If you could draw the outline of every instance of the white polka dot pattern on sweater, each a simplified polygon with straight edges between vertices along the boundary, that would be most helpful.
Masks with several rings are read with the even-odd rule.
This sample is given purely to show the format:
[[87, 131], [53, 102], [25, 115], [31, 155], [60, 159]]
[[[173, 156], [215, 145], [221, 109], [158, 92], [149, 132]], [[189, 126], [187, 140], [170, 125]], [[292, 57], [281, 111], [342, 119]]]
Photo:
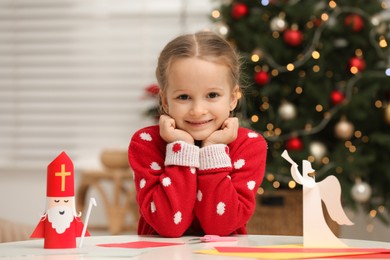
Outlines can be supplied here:
[[150, 207], [151, 205], [151, 211], [152, 213], [156, 212], [156, 206], [154, 202], [155, 201], [152, 201]]
[[164, 179], [163, 177], [162, 183], [164, 187], [167, 187], [171, 185], [171, 179], [169, 177], [165, 177]]
[[152, 162], [150, 166], [150, 168], [153, 170], [157, 170], [155, 171], [161, 170], [161, 166], [156, 162]]
[[247, 186], [249, 190], [253, 190], [255, 188], [256, 182], [252, 180], [253, 181], [248, 181], [247, 184]]
[[248, 135], [249, 138], [257, 138], [258, 136], [258, 134], [254, 132], [249, 132]]
[[152, 138], [150, 134], [148, 133], [143, 132], [140, 134], [140, 138], [145, 141], [152, 141]]
[[226, 207], [225, 203], [221, 202], [220, 201], [217, 205], [217, 214], [222, 216], [225, 212], [225, 205]]
[[240, 169], [245, 165], [245, 161], [244, 159], [240, 159], [235, 162], [234, 163], [234, 168], [236, 169]]
[[141, 179], [139, 185], [139, 186], [141, 189], [145, 187], [146, 183], [146, 180], [145, 179]]
[[197, 195], [197, 199], [199, 202], [202, 201], [203, 195], [201, 191], [202, 190], [198, 190]]
[[175, 224], [179, 224], [181, 222], [182, 218], [182, 214], [179, 210], [174, 216], [174, 222]]

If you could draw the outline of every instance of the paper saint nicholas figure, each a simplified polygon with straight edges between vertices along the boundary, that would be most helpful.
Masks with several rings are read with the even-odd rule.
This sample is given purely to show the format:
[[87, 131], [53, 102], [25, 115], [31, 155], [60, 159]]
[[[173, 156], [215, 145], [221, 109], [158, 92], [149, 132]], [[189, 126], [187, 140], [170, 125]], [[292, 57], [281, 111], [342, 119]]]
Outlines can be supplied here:
[[[33, 232], [30, 238], [44, 238], [44, 248], [50, 249], [69, 248], [76, 248], [76, 238], [81, 236], [84, 226], [80, 218], [81, 212], [79, 215], [76, 211], [75, 203], [74, 180], [74, 169], [72, 161], [65, 152], [63, 152], [49, 164], [47, 168], [47, 194], [46, 211], [40, 220], [37, 226]], [[85, 235], [89, 236], [88, 230]]]
[[310, 162], [306, 160], [302, 160], [302, 175], [298, 169], [298, 165], [291, 159], [286, 150], [282, 153], [282, 157], [292, 164], [290, 170], [292, 176], [295, 181], [303, 186], [303, 238], [305, 247], [347, 247], [340, 239], [336, 237], [327, 224], [324, 215], [321, 201], [323, 201], [331, 218], [340, 225], [354, 225], [352, 223], [345, 213], [341, 203], [341, 186], [338, 180], [335, 176], [331, 175], [327, 177], [322, 181], [316, 182], [315, 177], [315, 171], [312, 167]]

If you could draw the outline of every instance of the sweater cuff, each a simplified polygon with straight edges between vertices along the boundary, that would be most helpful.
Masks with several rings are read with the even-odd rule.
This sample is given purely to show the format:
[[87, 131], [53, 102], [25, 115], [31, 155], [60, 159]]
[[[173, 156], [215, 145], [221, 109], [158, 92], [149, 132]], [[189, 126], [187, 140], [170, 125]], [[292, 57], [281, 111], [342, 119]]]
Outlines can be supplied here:
[[199, 168], [199, 147], [187, 143], [182, 141], [176, 141], [171, 143], [167, 144], [166, 148], [166, 152], [165, 163], [166, 166], [171, 165], [186, 166]]
[[199, 170], [217, 169], [220, 168], [230, 168], [232, 167], [231, 160], [229, 154], [229, 149], [227, 145], [221, 144], [214, 144], [216, 145], [211, 145], [200, 148], [200, 163]]

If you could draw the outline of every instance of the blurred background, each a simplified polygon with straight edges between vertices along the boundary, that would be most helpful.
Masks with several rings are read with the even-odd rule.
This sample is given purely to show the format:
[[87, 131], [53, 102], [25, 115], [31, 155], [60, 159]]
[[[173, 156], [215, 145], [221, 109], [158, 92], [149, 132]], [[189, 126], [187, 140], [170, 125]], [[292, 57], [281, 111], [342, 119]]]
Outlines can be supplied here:
[[[263, 31], [254, 17], [263, 16], [261, 8], [267, 8], [268, 15], [272, 14], [279, 18], [264, 20], [264, 26], [280, 33], [294, 24], [289, 19], [300, 17], [299, 12], [288, 18], [289, 10], [301, 6], [305, 1], [277, 1], [157, 0], [82, 0], [0, 0], [0, 215], [0, 219], [20, 224], [28, 231], [35, 226], [44, 210], [46, 193], [46, 166], [63, 150], [72, 158], [75, 168], [77, 192], [82, 185], [83, 199], [93, 196], [102, 202], [92, 213], [90, 224], [100, 233], [133, 233], [136, 216], [131, 210], [123, 212], [124, 223], [114, 230], [109, 228], [109, 222], [116, 209], [109, 213], [109, 205], [118, 192], [126, 199], [116, 206], [130, 207], [135, 206], [127, 200], [132, 195], [131, 170], [122, 165], [131, 135], [138, 129], [155, 122], [153, 115], [148, 112], [156, 106], [154, 72], [158, 55], [167, 42], [179, 34], [207, 30], [216, 31], [239, 48], [252, 64], [246, 67], [258, 76], [251, 86], [279, 84], [272, 69], [272, 65], [260, 64], [255, 55], [261, 56], [261, 52], [250, 36]], [[385, 220], [388, 216], [388, 210], [382, 202], [383, 211], [366, 207], [371, 194], [364, 190], [354, 195], [366, 197], [364, 201], [346, 204], [349, 216], [356, 224], [351, 227], [342, 227], [339, 233], [341, 237], [386, 241], [390, 241], [389, 233], [390, 229]], [[264, 106], [258, 115], [265, 125], [257, 124], [254, 106], [258, 107], [264, 104], [264, 99], [259, 104], [248, 98], [246, 105], [247, 109], [242, 112], [243, 123], [264, 134], [272, 144], [274, 137], [265, 121], [273, 121]], [[388, 21], [387, 1], [372, 1], [371, 5], [384, 9], [362, 14], [358, 12], [365, 22], [381, 12], [380, 21]], [[305, 53], [305, 42], [299, 42], [299, 34], [295, 33], [286, 40], [287, 45], [280, 49], [295, 58], [300, 56], [287, 48], [297, 51], [297, 40]], [[308, 151], [299, 149], [304, 139], [289, 145], [292, 157], [301, 160]], [[324, 10], [330, 14], [337, 7], [328, 7], [331, 1], [319, 1], [326, 7], [306, 1], [310, 8], [304, 10]], [[296, 115], [297, 102], [293, 107], [284, 105], [284, 112], [275, 115], [283, 119]], [[390, 97], [388, 77], [380, 80], [382, 86], [388, 87], [381, 93], [387, 93], [380, 108], [386, 108]], [[267, 178], [264, 183], [273, 183], [278, 171], [272, 166], [267, 172]], [[110, 151], [123, 160], [116, 165], [111, 165], [113, 159], [101, 160]], [[351, 1], [358, 10], [366, 8], [364, 1]], [[390, 182], [390, 168], [385, 168], [383, 183]], [[385, 189], [389, 195], [387, 186], [370, 185], [370, 190]], [[123, 183], [112, 193], [113, 183], [119, 179]], [[364, 53], [376, 52], [375, 47], [365, 46]], [[389, 27], [385, 22], [384, 36], [389, 41]], [[349, 194], [354, 184], [346, 184], [345, 192]], [[327, 150], [317, 145], [317, 149], [324, 157]], [[256, 95], [267, 96], [273, 93], [259, 91]], [[309, 38], [315, 36], [302, 30], [302, 34]], [[280, 106], [282, 97], [278, 97], [279, 101], [270, 105]], [[385, 56], [386, 66], [390, 64], [389, 55]], [[379, 213], [385, 217], [381, 220], [375, 216]], [[252, 43], [251, 48], [239, 42]], [[101, 182], [101, 187], [94, 186], [96, 182]], [[286, 96], [291, 96], [291, 92], [284, 92]], [[265, 191], [259, 190], [259, 197]], [[279, 183], [286, 179], [282, 176]], [[274, 186], [268, 189], [280, 189]], [[279, 144], [278, 149], [285, 147]]]

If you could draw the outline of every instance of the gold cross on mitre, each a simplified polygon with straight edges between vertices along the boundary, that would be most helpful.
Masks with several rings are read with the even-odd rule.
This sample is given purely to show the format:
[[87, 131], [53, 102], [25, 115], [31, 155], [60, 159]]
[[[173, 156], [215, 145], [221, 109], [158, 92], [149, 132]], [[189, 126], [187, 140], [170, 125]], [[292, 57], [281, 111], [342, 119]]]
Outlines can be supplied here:
[[66, 172], [65, 169], [65, 164], [61, 164], [61, 172], [56, 172], [55, 175], [56, 177], [60, 176], [61, 178], [61, 191], [65, 191], [65, 178], [66, 176], [70, 176], [71, 174], [71, 172]]

